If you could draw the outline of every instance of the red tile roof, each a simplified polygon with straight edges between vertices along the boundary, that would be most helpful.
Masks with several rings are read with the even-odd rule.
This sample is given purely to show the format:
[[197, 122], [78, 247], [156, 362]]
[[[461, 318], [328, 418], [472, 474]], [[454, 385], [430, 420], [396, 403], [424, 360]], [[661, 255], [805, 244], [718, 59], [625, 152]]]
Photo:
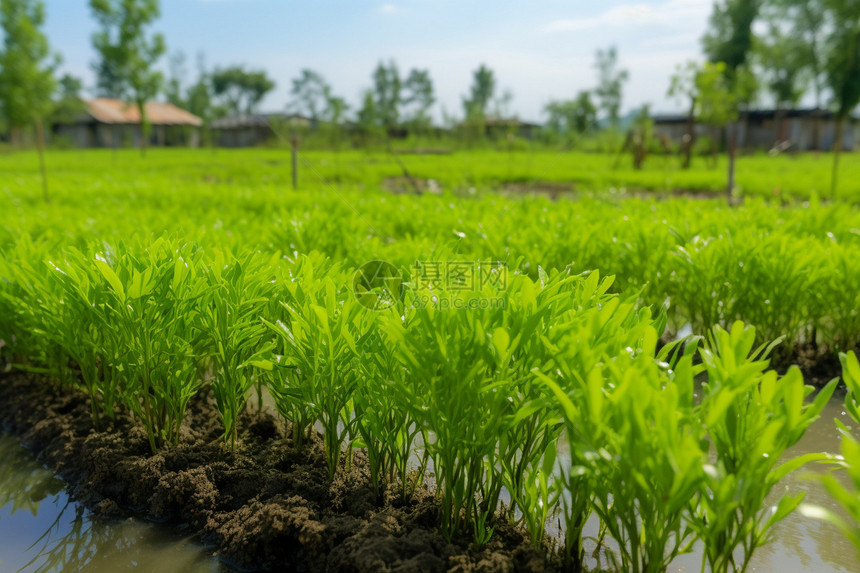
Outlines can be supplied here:
[[[84, 101], [90, 115], [99, 122], [111, 124], [140, 124], [140, 115], [136, 105], [116, 99], [99, 98]], [[169, 103], [156, 102], [150, 101], [145, 104], [146, 113], [150, 123], [154, 125], [180, 125], [201, 126], [203, 122], [200, 118]]]

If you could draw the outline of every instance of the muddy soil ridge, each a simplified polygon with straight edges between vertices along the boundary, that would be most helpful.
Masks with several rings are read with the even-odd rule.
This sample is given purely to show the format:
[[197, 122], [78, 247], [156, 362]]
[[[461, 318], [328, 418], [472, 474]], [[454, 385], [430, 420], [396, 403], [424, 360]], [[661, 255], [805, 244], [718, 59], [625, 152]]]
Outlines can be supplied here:
[[437, 529], [437, 508], [431, 492], [424, 488], [410, 504], [398, 505], [393, 494], [389, 500], [377, 500], [368, 486], [362, 458], [357, 455], [349, 471], [340, 471], [333, 484], [327, 483], [326, 466], [319, 440], [304, 454], [297, 454], [284, 434], [283, 424], [269, 413], [249, 407], [240, 424], [241, 444], [234, 453], [224, 451], [217, 440], [222, 431], [211, 392], [202, 392], [192, 399], [184, 425], [181, 445], [152, 454], [143, 430], [128, 415], [120, 414], [111, 430], [97, 432], [91, 424], [89, 402], [83, 393], [65, 390], [31, 374], [0, 373], [0, 428], [17, 436], [40, 460], [69, 483], [71, 497], [104, 518], [134, 516], [191, 529], [202, 543], [214, 547], [222, 560], [244, 570], [331, 572], [538, 572], [559, 570], [559, 565], [546, 550], [533, 549], [522, 532], [504, 522], [498, 526], [492, 540], [486, 547], [477, 547], [466, 538], [449, 543]]

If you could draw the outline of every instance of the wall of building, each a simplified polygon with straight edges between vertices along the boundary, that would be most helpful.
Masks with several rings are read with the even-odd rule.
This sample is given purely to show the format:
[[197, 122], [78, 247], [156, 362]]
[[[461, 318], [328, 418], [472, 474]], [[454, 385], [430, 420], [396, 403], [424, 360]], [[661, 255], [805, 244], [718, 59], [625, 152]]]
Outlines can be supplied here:
[[[791, 143], [789, 149], [798, 151], [831, 150], [835, 144], [836, 134], [836, 120], [810, 117], [795, 117], [782, 120], [767, 118], [760, 121], [740, 121], [736, 124], [738, 139], [742, 148], [746, 149], [769, 150], [785, 138]], [[680, 142], [687, 133], [687, 125], [679, 122], [656, 123], [655, 132], [659, 135], [664, 135], [674, 142]], [[848, 151], [854, 150], [857, 143], [858, 124], [845, 123], [843, 134], [843, 150]], [[707, 136], [714, 137], [714, 131], [712, 127], [697, 123], [696, 128], [697, 137]]]

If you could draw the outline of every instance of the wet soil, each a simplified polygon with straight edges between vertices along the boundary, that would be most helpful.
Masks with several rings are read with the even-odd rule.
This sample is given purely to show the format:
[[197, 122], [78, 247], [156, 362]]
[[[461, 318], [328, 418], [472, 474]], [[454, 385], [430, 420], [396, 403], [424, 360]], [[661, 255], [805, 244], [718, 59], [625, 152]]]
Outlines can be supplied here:
[[505, 523], [499, 524], [491, 543], [478, 548], [466, 538], [449, 543], [436, 528], [437, 506], [429, 489], [420, 490], [412, 503], [397, 505], [395, 496], [377, 501], [369, 487], [361, 455], [329, 485], [319, 439], [304, 453], [297, 453], [284, 434], [284, 426], [268, 412], [251, 411], [243, 416], [241, 442], [235, 453], [223, 450], [217, 440], [222, 431], [211, 394], [204, 391], [193, 399], [183, 427], [181, 445], [151, 454], [145, 434], [129, 416], [120, 414], [109, 431], [96, 431], [91, 424], [87, 396], [75, 391], [65, 390], [31, 374], [0, 374], [0, 428], [12, 433], [69, 484], [71, 496], [98, 516], [113, 518], [132, 515], [194, 531], [202, 543], [217, 548], [219, 558], [244, 570], [331, 572], [539, 572], [559, 569], [546, 551], [533, 549], [520, 531]]

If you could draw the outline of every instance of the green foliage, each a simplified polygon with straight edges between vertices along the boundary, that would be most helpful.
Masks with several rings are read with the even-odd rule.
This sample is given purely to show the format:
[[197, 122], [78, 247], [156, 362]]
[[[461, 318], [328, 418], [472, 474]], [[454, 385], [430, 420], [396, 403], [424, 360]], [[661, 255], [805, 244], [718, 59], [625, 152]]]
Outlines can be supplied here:
[[200, 306], [201, 343], [211, 354], [213, 373], [212, 385], [218, 410], [224, 424], [224, 440], [235, 450], [238, 434], [237, 421], [246, 404], [248, 393], [255, 381], [254, 365], [272, 348], [265, 343], [266, 328], [261, 320], [270, 305], [277, 303], [274, 281], [277, 258], [267, 260], [251, 254], [238, 259], [217, 250], [214, 259], [206, 271], [209, 289]]
[[403, 98], [403, 84], [396, 64], [393, 60], [386, 64], [381, 60], [372, 75], [373, 83], [372, 97], [374, 102], [375, 116], [380, 126], [387, 130], [398, 126], [400, 115], [400, 108]]
[[321, 74], [310, 69], [305, 68], [301, 71], [300, 76], [292, 81], [291, 95], [294, 97], [294, 107], [312, 119], [317, 120], [321, 118], [323, 110], [326, 105], [326, 94], [330, 88]]
[[140, 145], [143, 154], [149, 136], [150, 126], [146, 111], [145, 104], [160, 92], [164, 75], [153, 67], [166, 51], [164, 39], [160, 33], [148, 38], [145, 31], [160, 15], [159, 0], [90, 0], [90, 10], [101, 28], [92, 35], [93, 45], [100, 59], [93, 65], [98, 77], [98, 90], [105, 96], [119, 98], [130, 98], [138, 108], [142, 130]]
[[265, 95], [275, 88], [275, 83], [268, 77], [264, 71], [250, 71], [241, 66], [233, 66], [225, 68], [219, 68], [212, 72], [210, 79], [214, 96], [222, 98], [225, 108], [233, 115], [248, 114], [254, 113]]
[[714, 4], [709, 28], [702, 40], [704, 51], [711, 63], [723, 62], [726, 66], [726, 72], [730, 77], [737, 70], [746, 64], [753, 47], [754, 38], [753, 25], [758, 16], [764, 2], [760, 0], [722, 0]]
[[[848, 517], [848, 520], [828, 509], [817, 506], [806, 505], [801, 507], [801, 511], [809, 517], [826, 520], [838, 527], [852, 543], [860, 556], [860, 445], [849, 427], [845, 426], [840, 420], [834, 420], [841, 435], [841, 456], [837, 457], [834, 465], [835, 471], [843, 471], [847, 474], [848, 484], [844, 484], [831, 473], [821, 476], [821, 482], [831, 497]], [[860, 364], [854, 351], [840, 354], [843, 380], [848, 389], [844, 401], [845, 409], [855, 424], [860, 424]]]
[[737, 97], [733, 91], [730, 83], [726, 78], [726, 65], [722, 62], [715, 63], [705, 63], [695, 76], [696, 97], [695, 112], [698, 120], [709, 125], [724, 126], [737, 118]]
[[[835, 389], [836, 380], [832, 381], [809, 404], [804, 401], [815, 389], [804, 385], [799, 369], [793, 367], [781, 378], [773, 371], [764, 372], [769, 364], [764, 359], [772, 347], [753, 348], [756, 338], [754, 330], [736, 321], [728, 332], [717, 327], [702, 357], [709, 380], [702, 385], [703, 398], [698, 408], [698, 416], [712, 445], [715, 456], [712, 463], [705, 467], [705, 476], [691, 525], [704, 544], [707, 561], [712, 571], [745, 571], [755, 551], [770, 538], [773, 526], [792, 512], [802, 502], [803, 494], [782, 496], [773, 506], [773, 511], [764, 510], [765, 500], [783, 477], [806, 463], [824, 458], [826, 454], [808, 454], [783, 462], [782, 455], [801, 438], [811, 423], [816, 420]], [[735, 552], [742, 549], [740, 560]]]
[[30, 126], [50, 113], [53, 106], [52, 98], [56, 84], [54, 73], [60, 58], [52, 54], [47, 39], [41, 30], [45, 19], [44, 3], [37, 0], [3, 0], [0, 4], [0, 23], [3, 33], [3, 43], [0, 52], [0, 108], [9, 126], [14, 129]]
[[596, 52], [595, 68], [598, 73], [598, 85], [595, 89], [594, 93], [599, 103], [599, 108], [604, 111], [610, 126], [614, 128], [618, 127], [619, 115], [622, 103], [623, 85], [629, 78], [629, 72], [624, 69], [617, 69], [618, 63], [617, 47], [612, 46], [605, 50], [600, 50]]
[[[699, 538], [714, 569], [741, 568], [800, 499], [786, 496], [771, 514], [762, 505], [781, 477], [812, 457], [779, 464], [779, 459], [799, 438], [832, 392], [832, 384], [812, 400], [796, 369], [781, 377], [768, 370], [760, 344], [782, 335], [788, 342], [847, 348], [858, 342], [854, 262], [860, 249], [858, 212], [847, 204], [775, 206], [754, 199], [732, 209], [708, 201], [613, 199], [609, 193], [567, 201], [491, 194], [396, 196], [371, 189], [400, 167], [390, 160], [370, 164], [365, 153], [342, 152], [345, 170], [340, 189], [317, 188], [285, 195], [282, 150], [230, 155], [186, 151], [152, 155], [153, 171], [120, 151], [112, 168], [110, 154], [68, 154], [56, 204], [34, 206], [33, 174], [16, 162], [0, 207], [8, 214], [0, 230], [0, 334], [3, 361], [89, 393], [95, 423], [108, 427], [116, 411], [134, 412], [155, 450], [180, 442], [187, 401], [203, 387], [211, 387], [224, 425], [224, 445], [240, 448], [240, 415], [253, 391], [270, 393], [297, 449], [314, 446], [320, 428], [329, 479], [336, 479], [341, 467], [359, 458], [379, 504], [396, 497], [407, 504], [430, 471], [435, 477], [441, 530], [451, 539], [487, 543], [504, 519], [522, 525], [535, 546], [546, 545], [547, 521], [560, 519], [567, 535], [559, 549], [572, 569], [584, 563], [583, 531], [588, 518], [600, 521], [603, 552], [612, 547], [619, 570], [660, 571]], [[412, 158], [417, 172], [468, 171], [443, 183], [478, 181], [487, 189], [503, 174], [486, 153]], [[360, 283], [349, 269], [382, 257], [407, 280], [378, 310], [352, 291]], [[469, 284], [423, 280], [415, 260], [471, 266], [493, 279]], [[658, 348], [658, 339], [688, 324], [700, 335], [719, 327], [701, 352], [695, 339]], [[507, 173], [527, 177], [526, 156], [511, 153]], [[310, 153], [309, 161], [329, 176], [328, 155]], [[757, 330], [733, 323], [738, 319], [755, 322]], [[572, 164], [549, 175], [564, 178]], [[759, 157], [762, 166], [787, 164]], [[596, 159], [579, 153], [576, 162]]]
[[551, 134], [557, 137], [564, 137], [569, 140], [575, 137], [590, 133], [596, 130], [598, 125], [597, 118], [597, 109], [591, 100], [590, 92], [581, 90], [576, 99], [567, 101], [552, 101], [545, 106], [544, 111], [549, 116], [546, 127]]
[[464, 114], [467, 120], [483, 120], [487, 116], [489, 104], [493, 98], [496, 90], [496, 80], [493, 71], [483, 63], [473, 73], [473, 79], [468, 97], [463, 97]]
[[432, 124], [432, 118], [429, 113], [436, 100], [434, 93], [433, 83], [428, 70], [413, 68], [409, 73], [404, 83], [404, 91], [403, 104], [405, 108], [403, 115], [406, 123], [415, 129], [429, 128]]

